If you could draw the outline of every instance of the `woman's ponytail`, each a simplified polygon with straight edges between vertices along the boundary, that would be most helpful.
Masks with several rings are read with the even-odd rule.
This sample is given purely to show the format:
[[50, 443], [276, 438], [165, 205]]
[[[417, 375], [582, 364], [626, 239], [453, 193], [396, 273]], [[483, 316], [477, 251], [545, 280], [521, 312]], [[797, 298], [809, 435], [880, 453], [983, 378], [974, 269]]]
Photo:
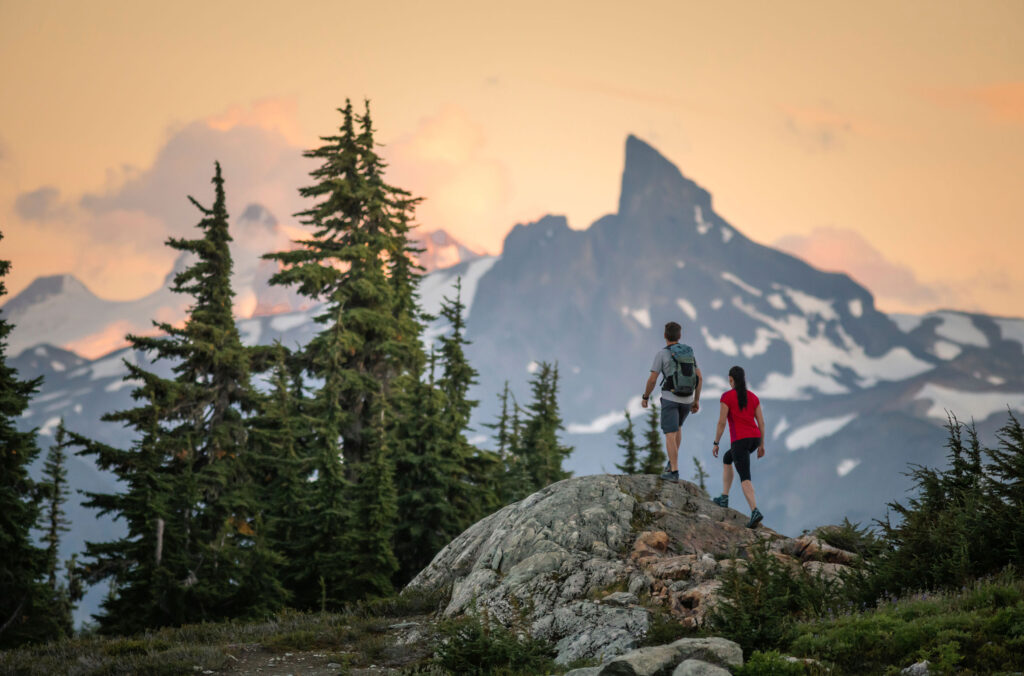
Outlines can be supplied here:
[[729, 376], [734, 380], [734, 387], [737, 393], [737, 397], [739, 409], [742, 410], [746, 408], [748, 402], [747, 391], [747, 387], [745, 379], [745, 373], [743, 368], [738, 366], [733, 366], [729, 371]]

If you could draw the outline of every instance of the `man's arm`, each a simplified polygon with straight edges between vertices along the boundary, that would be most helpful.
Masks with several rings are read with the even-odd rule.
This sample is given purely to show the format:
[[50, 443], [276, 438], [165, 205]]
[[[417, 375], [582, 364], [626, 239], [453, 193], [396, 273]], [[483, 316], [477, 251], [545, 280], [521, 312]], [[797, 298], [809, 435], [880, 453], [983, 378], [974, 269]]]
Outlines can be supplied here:
[[699, 368], [695, 369], [698, 380], [694, 393], [694, 400], [691, 409], [691, 413], [697, 413], [700, 407], [699, 402], [703, 381], [702, 374]]
[[644, 394], [642, 400], [642, 407], [647, 409], [649, 397], [657, 382], [658, 373], [652, 370], [645, 386]]

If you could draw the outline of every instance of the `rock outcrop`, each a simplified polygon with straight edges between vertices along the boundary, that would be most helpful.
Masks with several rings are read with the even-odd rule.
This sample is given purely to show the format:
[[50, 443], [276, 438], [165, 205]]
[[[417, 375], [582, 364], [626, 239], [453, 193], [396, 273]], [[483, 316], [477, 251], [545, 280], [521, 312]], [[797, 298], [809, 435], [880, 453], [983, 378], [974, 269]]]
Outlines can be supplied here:
[[[747, 514], [713, 504], [698, 487], [688, 482], [667, 482], [650, 475], [623, 476], [595, 475], [563, 480], [481, 520], [456, 538], [408, 586], [426, 590], [451, 588], [451, 598], [444, 612], [448, 616], [485, 611], [491, 619], [555, 643], [562, 664], [580, 658], [595, 658], [605, 662], [635, 649], [647, 633], [652, 611], [659, 606], [686, 625], [701, 624], [721, 585], [717, 575], [728, 566], [741, 565], [752, 543], [767, 538], [776, 556], [798, 568], [806, 559], [841, 568], [849, 559], [815, 538], [788, 539], [768, 528], [746, 529]], [[691, 658], [708, 662], [698, 654]]]

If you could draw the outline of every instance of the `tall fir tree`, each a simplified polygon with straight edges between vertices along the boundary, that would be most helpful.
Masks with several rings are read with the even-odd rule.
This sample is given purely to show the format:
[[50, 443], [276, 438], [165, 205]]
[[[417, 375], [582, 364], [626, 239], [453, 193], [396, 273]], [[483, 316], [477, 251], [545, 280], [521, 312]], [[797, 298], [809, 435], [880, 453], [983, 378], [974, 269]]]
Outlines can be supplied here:
[[[258, 517], [269, 540], [269, 547], [283, 558], [278, 570], [278, 577], [286, 589], [291, 589], [307, 574], [304, 553], [299, 547], [301, 530], [310, 512], [308, 484], [313, 465], [308, 454], [310, 446], [309, 432], [314, 424], [306, 412], [301, 370], [295, 368], [289, 351], [277, 341], [269, 351], [262, 355], [267, 361], [262, 370], [267, 371], [268, 392], [259, 398], [258, 413], [248, 421], [250, 441], [250, 465], [261, 507]], [[308, 598], [306, 606], [314, 602]]]
[[103, 603], [102, 630], [128, 633], [138, 628], [235, 617], [261, 617], [282, 607], [286, 593], [273, 574], [278, 558], [268, 549], [265, 534], [256, 531], [257, 497], [249, 473], [245, 413], [255, 405], [250, 382], [249, 355], [240, 340], [232, 312], [230, 237], [223, 180], [218, 162], [213, 179], [216, 199], [210, 209], [189, 198], [202, 214], [198, 239], [170, 238], [166, 244], [176, 250], [195, 254], [195, 262], [175, 276], [172, 291], [194, 298], [183, 327], [154, 322], [163, 335], [154, 337], [128, 336], [135, 349], [172, 362], [173, 378], [163, 378], [127, 360], [128, 378], [140, 382], [132, 397], [142, 405], [104, 416], [105, 420], [127, 424], [137, 431], [134, 449], [125, 452], [75, 436], [84, 454], [96, 455], [99, 466], [114, 472], [127, 488], [122, 494], [89, 494], [87, 505], [126, 521], [128, 536], [110, 543], [87, 543], [88, 570], [91, 581], [113, 578], [115, 592]]
[[640, 460], [638, 455], [639, 449], [636, 439], [634, 427], [631, 415], [627, 409], [624, 414], [626, 425], [617, 431], [617, 435], [619, 439], [617, 446], [624, 451], [623, 463], [615, 465], [617, 469], [625, 474], [633, 475], [639, 472], [641, 468]]
[[308, 607], [317, 598], [326, 607], [336, 608], [349, 599], [374, 591], [359, 583], [351, 571], [354, 553], [344, 550], [353, 516], [347, 501], [363, 477], [388, 475], [374, 454], [389, 446], [378, 441], [374, 408], [391, 409], [392, 383], [404, 373], [421, 371], [425, 357], [419, 337], [421, 327], [415, 312], [416, 286], [420, 274], [409, 235], [417, 199], [384, 181], [385, 163], [377, 156], [368, 103], [364, 115], [357, 116], [347, 101], [338, 134], [321, 138], [325, 143], [304, 155], [321, 163], [311, 174], [316, 183], [299, 191], [302, 196], [316, 202], [297, 216], [314, 230], [309, 238], [298, 241], [299, 249], [264, 255], [284, 267], [270, 280], [275, 284], [293, 286], [298, 293], [324, 305], [316, 321], [323, 327], [298, 356], [306, 373], [321, 383], [308, 402], [307, 411], [315, 425], [310, 454], [317, 479], [311, 484], [310, 507], [298, 547], [308, 565], [293, 589], [298, 605]]
[[75, 560], [69, 560], [66, 564], [67, 581], [58, 579], [58, 573], [61, 566], [59, 552], [62, 533], [69, 532], [71, 521], [66, 517], [65, 506], [69, 493], [66, 464], [66, 450], [70, 444], [63, 419], [56, 428], [53, 444], [48, 451], [43, 468], [41, 486], [44, 496], [44, 507], [42, 517], [43, 541], [46, 545], [48, 587], [53, 603], [55, 621], [60, 624], [60, 636], [70, 635], [74, 629], [72, 615], [76, 601], [81, 599], [83, 590], [77, 576]]
[[[7, 364], [7, 338], [14, 327], [4, 317], [0, 308], [0, 649], [57, 637], [60, 633], [60, 622], [55, 621], [47, 577], [48, 561], [46, 551], [34, 544], [31, 529], [37, 524], [40, 512], [39, 493], [36, 484], [29, 476], [28, 469], [39, 453], [35, 431], [23, 432], [17, 429], [16, 422], [28, 407], [30, 399], [38, 390], [43, 379], [21, 380], [16, 370]], [[0, 298], [7, 293], [3, 280], [10, 268], [10, 261], [0, 260]]]
[[644, 434], [644, 448], [646, 452], [643, 462], [641, 473], [660, 475], [664, 469], [667, 458], [663, 446], [663, 437], [660, 427], [658, 406], [652, 401], [649, 406], [647, 418], [647, 427]]
[[500, 495], [503, 504], [508, 504], [522, 499], [530, 495], [535, 489], [529, 466], [529, 459], [524, 444], [526, 419], [525, 413], [513, 396], [512, 401], [512, 411], [509, 427], [508, 452], [505, 463], [504, 478]]
[[491, 488], [491, 480], [500, 464], [494, 454], [476, 449], [465, 439], [471, 415], [478, 402], [468, 398], [469, 389], [477, 382], [477, 372], [469, 363], [464, 350], [470, 343], [465, 337], [465, 307], [461, 298], [461, 276], [456, 282], [454, 298], [443, 298], [440, 314], [448, 323], [450, 330], [438, 338], [442, 369], [438, 385], [444, 397], [451, 459], [455, 472], [448, 477], [447, 499], [459, 516], [455, 523], [447, 524], [445, 530], [451, 539], [499, 506], [497, 497]]
[[532, 490], [537, 490], [557, 481], [567, 478], [572, 474], [562, 469], [562, 462], [572, 453], [572, 448], [562, 444], [557, 436], [563, 427], [557, 401], [558, 391], [558, 366], [542, 361], [530, 382], [532, 399], [528, 407], [529, 417], [525, 424], [522, 441], [522, 451], [530, 477]]

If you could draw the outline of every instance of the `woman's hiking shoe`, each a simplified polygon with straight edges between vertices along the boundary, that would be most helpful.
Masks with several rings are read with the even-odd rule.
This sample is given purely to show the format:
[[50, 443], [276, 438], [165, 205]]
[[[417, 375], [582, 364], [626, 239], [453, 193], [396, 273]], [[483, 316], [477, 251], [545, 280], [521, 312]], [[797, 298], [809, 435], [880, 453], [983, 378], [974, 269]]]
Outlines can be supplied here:
[[763, 520], [763, 514], [759, 511], [760, 510], [756, 508], [752, 511], [750, 519], [745, 527], [753, 529], [757, 527], [759, 523]]
[[724, 494], [711, 499], [717, 505], [724, 508], [728, 508], [729, 500], [729, 496]]
[[664, 480], [668, 480], [678, 482], [679, 480], [679, 476], [678, 471], [667, 470], [661, 474], [660, 478]]

